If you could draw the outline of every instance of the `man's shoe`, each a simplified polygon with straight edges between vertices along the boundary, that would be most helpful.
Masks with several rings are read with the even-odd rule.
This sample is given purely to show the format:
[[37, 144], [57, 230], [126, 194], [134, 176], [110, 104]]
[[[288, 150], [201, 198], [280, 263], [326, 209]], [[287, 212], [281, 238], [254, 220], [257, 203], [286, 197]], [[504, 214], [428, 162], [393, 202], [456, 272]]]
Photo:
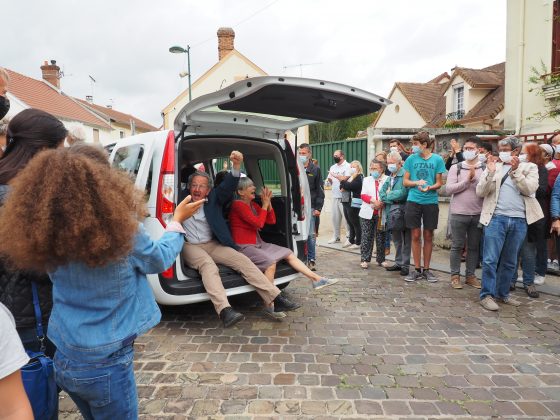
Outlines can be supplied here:
[[400, 275], [404, 277], [407, 276], [408, 276], [409, 272], [409, 268], [407, 267], [402, 267], [400, 271]]
[[351, 246], [353, 244], [347, 239], [342, 246], [343, 248], [347, 248]]
[[438, 278], [431, 270], [427, 269], [422, 272], [422, 277], [431, 283], [434, 283], [438, 281]]
[[308, 268], [312, 271], [316, 271], [316, 264], [314, 260], [310, 260], [308, 263]]
[[525, 288], [527, 295], [531, 298], [538, 298], [540, 295], [536, 288], [537, 287], [533, 284], [526, 286]]
[[301, 304], [300, 304], [293, 302], [281, 294], [279, 294], [274, 300], [274, 311], [277, 312], [292, 311], [297, 309], [301, 307]]
[[336, 238], [335, 237], [331, 238], [328, 242], [328, 244], [332, 244], [338, 242], [340, 242], [340, 238]]
[[534, 284], [537, 285], [543, 285], [545, 282], [545, 278], [546, 277], [535, 274], [534, 279]]
[[338, 281], [338, 279], [331, 279], [323, 278], [318, 281], [314, 282], [312, 282], [314, 290], [318, 290], [323, 288], [337, 283]]
[[361, 245], [357, 244], [353, 244], [349, 246], [348, 249], [354, 250], [362, 248], [361, 247]]
[[410, 282], [414, 282], [418, 280], [422, 279], [422, 273], [414, 269], [409, 272], [409, 273], [404, 279], [405, 281]]
[[463, 287], [460, 281], [460, 276], [458, 275], [452, 275], [451, 278], [451, 287], [455, 289], [462, 289]]
[[521, 306], [521, 302], [517, 301], [509, 296], [507, 297], [497, 299], [499, 303], [510, 305], [516, 307]]
[[466, 284], [477, 289], [481, 289], [481, 283], [479, 279], [476, 276], [472, 275], [474, 276], [468, 276], [466, 279], [465, 284]]
[[220, 312], [219, 316], [222, 321], [225, 328], [228, 328], [241, 321], [244, 319], [244, 316], [240, 313], [236, 311], [231, 307], [226, 307]]
[[394, 272], [395, 271], [402, 271], [403, 269], [403, 268], [395, 264], [392, 265], [387, 267], [385, 267], [386, 271]]
[[492, 311], [498, 311], [499, 307], [494, 300], [489, 294], [480, 301], [481, 306], [487, 310]]

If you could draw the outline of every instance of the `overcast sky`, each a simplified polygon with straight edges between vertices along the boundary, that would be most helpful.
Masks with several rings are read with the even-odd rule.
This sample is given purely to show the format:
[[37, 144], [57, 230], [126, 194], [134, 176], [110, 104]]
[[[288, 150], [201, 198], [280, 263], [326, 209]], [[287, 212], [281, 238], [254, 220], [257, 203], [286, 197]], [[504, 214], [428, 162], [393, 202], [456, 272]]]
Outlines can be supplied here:
[[[387, 97], [395, 81], [424, 82], [455, 66], [478, 68], [505, 61], [506, 0], [347, 0], [343, 2], [336, 0], [167, 0], [159, 2], [151, 0], [21, 0], [2, 2], [2, 27], [3, 39], [0, 43], [0, 65], [34, 78], [41, 78], [40, 64], [54, 58], [64, 71], [61, 87], [67, 94], [82, 98], [93, 93], [95, 103], [105, 105], [113, 102], [115, 109], [132, 114], [157, 126], [161, 125], [160, 111], [187, 86], [187, 78], [180, 79], [178, 73], [186, 69], [186, 56], [168, 53], [171, 45], [191, 45], [191, 67], [193, 82], [218, 61], [216, 30], [223, 26], [233, 27], [236, 33], [235, 48], [269, 74], [300, 75], [300, 64], [313, 64], [301, 67], [302, 76], [346, 83]], [[89, 74], [97, 80], [95, 84], [90, 83]]]

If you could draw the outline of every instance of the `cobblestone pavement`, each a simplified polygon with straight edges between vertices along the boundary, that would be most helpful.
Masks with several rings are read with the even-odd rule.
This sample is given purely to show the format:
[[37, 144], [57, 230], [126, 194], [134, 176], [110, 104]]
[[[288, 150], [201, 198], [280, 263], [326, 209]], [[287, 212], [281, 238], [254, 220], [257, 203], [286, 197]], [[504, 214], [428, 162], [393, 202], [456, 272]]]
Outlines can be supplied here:
[[[260, 315], [257, 307], [247, 308], [248, 296], [231, 302], [248, 316], [234, 328], [223, 330], [210, 304], [165, 308], [162, 323], [136, 342], [136, 363], [141, 418], [285, 419], [390, 418], [560, 418], [560, 371], [559, 298], [543, 295], [539, 300], [530, 300], [522, 294], [516, 295], [524, 304], [518, 308], [502, 306], [498, 313], [487, 312], [479, 306], [476, 289], [452, 290], [447, 282], [406, 284], [399, 276], [376, 267], [366, 271], [358, 268], [359, 257], [320, 247], [318, 257], [320, 273], [342, 279], [338, 284], [316, 292], [312, 291], [308, 280], [300, 278], [287, 287], [289, 295], [303, 304], [302, 308], [289, 314], [285, 322], [268, 321]], [[67, 396], [61, 403], [61, 418], [80, 418]]]

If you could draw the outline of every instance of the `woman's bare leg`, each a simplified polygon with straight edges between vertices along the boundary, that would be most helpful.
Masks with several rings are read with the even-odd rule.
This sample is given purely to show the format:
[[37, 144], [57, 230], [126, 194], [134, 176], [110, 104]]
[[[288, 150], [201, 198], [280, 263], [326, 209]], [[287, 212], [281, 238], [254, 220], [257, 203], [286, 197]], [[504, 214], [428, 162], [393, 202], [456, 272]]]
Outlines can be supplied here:
[[[276, 263], [275, 263], [270, 266], [264, 271], [264, 274], [271, 283], [274, 284], [274, 280], [276, 268]], [[267, 306], [269, 307], [273, 307], [273, 303], [272, 302]]]
[[290, 266], [313, 281], [319, 281], [321, 278], [321, 276], [313, 272], [300, 260], [292, 252], [286, 259]]

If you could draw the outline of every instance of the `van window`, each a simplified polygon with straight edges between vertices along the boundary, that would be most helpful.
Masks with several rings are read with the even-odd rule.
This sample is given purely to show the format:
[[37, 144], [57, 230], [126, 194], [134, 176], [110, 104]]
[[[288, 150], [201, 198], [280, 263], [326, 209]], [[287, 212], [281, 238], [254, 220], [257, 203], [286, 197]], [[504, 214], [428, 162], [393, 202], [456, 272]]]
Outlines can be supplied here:
[[115, 154], [112, 166], [116, 168], [124, 171], [130, 174], [136, 180], [141, 163], [144, 152], [144, 146], [137, 144], [133, 145], [127, 146], [118, 149]]
[[279, 175], [278, 166], [276, 161], [272, 159], [260, 159], [258, 163], [264, 185], [272, 191], [273, 195], [277, 196], [281, 195], [281, 181]]

